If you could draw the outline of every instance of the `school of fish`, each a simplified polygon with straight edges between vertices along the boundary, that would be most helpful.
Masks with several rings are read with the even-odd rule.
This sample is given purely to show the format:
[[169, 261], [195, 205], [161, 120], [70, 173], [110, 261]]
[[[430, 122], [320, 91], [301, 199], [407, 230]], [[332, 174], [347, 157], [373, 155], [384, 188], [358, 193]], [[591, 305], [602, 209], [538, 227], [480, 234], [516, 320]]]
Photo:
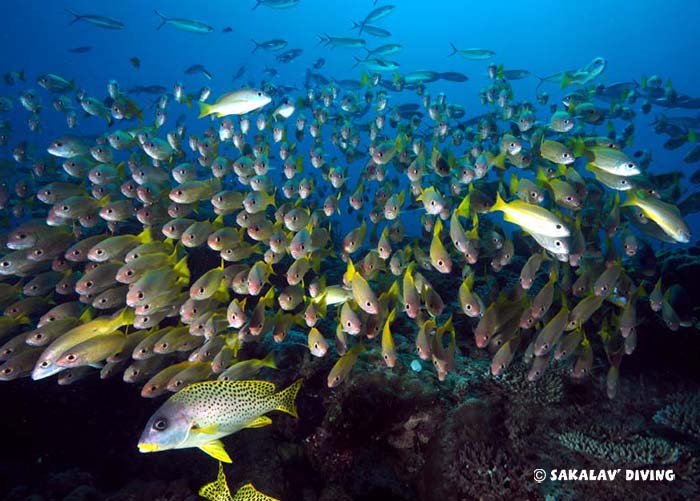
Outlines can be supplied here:
[[[19, 106], [27, 112], [26, 124], [0, 121], [3, 180], [0, 190], [1, 239], [0, 276], [0, 380], [56, 378], [64, 386], [86, 377], [121, 377], [149, 398], [175, 393], [163, 408], [195, 407], [202, 411], [164, 442], [154, 438], [164, 422], [154, 415], [139, 444], [142, 452], [196, 446], [223, 461], [230, 460], [217, 439], [241, 428], [269, 425], [265, 412], [276, 409], [296, 415], [293, 400], [282, 408], [264, 381], [248, 381], [256, 391], [233, 383], [255, 379], [263, 368], [277, 368], [274, 352], [261, 359], [241, 359], [240, 347], [270, 338], [283, 346], [290, 330], [305, 333], [310, 356], [338, 358], [326, 378], [330, 389], [347, 381], [357, 360], [375, 351], [390, 370], [400, 363], [400, 347], [407, 338], [419, 358], [431, 363], [440, 381], [456, 370], [456, 356], [466, 345], [489, 351], [492, 376], [501, 375], [516, 358], [528, 362], [530, 382], [539, 379], [551, 364], [567, 364], [574, 379], [588, 377], [597, 361], [607, 366], [607, 396], [615, 398], [622, 358], [634, 352], [642, 316], [658, 313], [671, 331], [693, 324], [685, 292], [659, 275], [655, 254], [661, 245], [689, 244], [694, 239], [683, 216], [700, 209], [697, 192], [680, 203], [682, 171], [651, 175], [652, 157], [648, 150], [631, 151], [637, 116], [659, 107], [696, 109], [699, 100], [680, 94], [658, 76], [610, 85], [599, 83], [608, 63], [603, 57], [547, 77], [490, 63], [497, 55], [491, 49], [451, 47], [443, 62], [487, 74], [487, 84], [472, 101], [461, 102], [430, 87], [435, 82], [465, 83], [469, 77], [456, 71], [400, 71], [399, 63], [386, 58], [403, 50], [396, 42], [369, 49], [363, 35], [384, 39], [392, 34], [380, 24], [396, 7], [384, 4], [353, 25], [357, 37], [318, 34], [323, 46], [367, 51], [366, 58], [355, 57], [358, 80], [338, 80], [321, 72], [325, 58], [309, 65], [302, 89], [272, 83], [276, 70], [215, 98], [208, 86], [189, 94], [180, 81], [125, 89], [112, 79], [93, 95], [69, 78], [51, 73], [36, 75], [36, 89], [22, 71], [7, 71], [0, 101], [0, 114]], [[655, 133], [669, 135], [668, 150], [697, 141], [698, 120], [656, 115]], [[67, 130], [45, 145], [30, 145], [24, 132], [40, 131], [44, 114], [63, 113]], [[210, 24], [157, 12], [158, 30], [176, 29], [203, 35], [215, 31]], [[253, 41], [252, 52], [272, 53], [282, 65], [304, 54], [281, 39]], [[125, 23], [107, 17], [72, 13], [75, 22], [112, 30], [125, 29]], [[540, 79], [533, 101], [516, 96], [512, 82], [526, 78]], [[78, 133], [81, 120], [104, 124], [104, 133], [92, 138]], [[258, 0], [255, 7], [292, 8], [299, 0]], [[209, 399], [230, 393], [237, 405], [207, 405]], [[564, 97], [556, 103], [542, 87], [559, 87]], [[202, 64], [185, 71], [217, 80]], [[700, 146], [694, 146], [684, 161], [700, 162]], [[488, 111], [469, 118], [467, 108], [478, 105]], [[155, 112], [140, 95], [157, 95]], [[197, 130], [187, 130], [185, 117], [198, 122]], [[69, 50], [77, 55], [91, 51], [85, 46]]]

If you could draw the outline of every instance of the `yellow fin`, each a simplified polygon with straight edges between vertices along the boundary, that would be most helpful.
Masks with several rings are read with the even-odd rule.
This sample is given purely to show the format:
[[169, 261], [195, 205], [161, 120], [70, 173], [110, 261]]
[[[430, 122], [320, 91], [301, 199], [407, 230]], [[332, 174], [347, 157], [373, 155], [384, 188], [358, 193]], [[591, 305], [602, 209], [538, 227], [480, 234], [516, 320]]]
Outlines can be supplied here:
[[295, 402], [296, 396], [301, 386], [303, 381], [302, 379], [298, 379], [287, 388], [275, 395], [277, 402], [275, 409], [289, 414], [296, 418], [298, 415]]
[[230, 296], [228, 291], [227, 282], [222, 279], [219, 286], [215, 292], [212, 297], [216, 300], [222, 303], [230, 301]]
[[204, 427], [193, 427], [191, 431], [197, 433], [209, 434], [213, 434], [217, 433], [218, 429], [218, 427], [214, 424]]
[[265, 416], [261, 416], [251, 421], [247, 426], [246, 424], [245, 428], [259, 428], [270, 425], [272, 421], [269, 417]]
[[181, 279], [182, 283], [186, 284], [189, 283], [190, 278], [190, 274], [189, 269], [187, 265], [187, 255], [185, 255], [174, 267], [173, 269], [178, 275]]
[[218, 462], [219, 468], [217, 477], [215, 481], [205, 485], [199, 490], [199, 495], [204, 498], [213, 501], [224, 499], [228, 500], [232, 498], [229, 490], [224, 472], [222, 463]]
[[227, 452], [225, 451], [223, 443], [219, 440], [215, 440], [201, 445], [200, 444], [199, 448], [206, 453], [218, 460], [222, 462], [228, 463], [232, 463], [231, 459]]
[[263, 359], [261, 361], [261, 365], [265, 366], [270, 368], [277, 369], [277, 368], [274, 356], [274, 351], [270, 351], [267, 356]]
[[141, 233], [137, 235], [137, 237], [138, 241], [142, 244], [152, 243], [153, 239], [152, 235], [151, 228], [150, 226], [147, 226]]

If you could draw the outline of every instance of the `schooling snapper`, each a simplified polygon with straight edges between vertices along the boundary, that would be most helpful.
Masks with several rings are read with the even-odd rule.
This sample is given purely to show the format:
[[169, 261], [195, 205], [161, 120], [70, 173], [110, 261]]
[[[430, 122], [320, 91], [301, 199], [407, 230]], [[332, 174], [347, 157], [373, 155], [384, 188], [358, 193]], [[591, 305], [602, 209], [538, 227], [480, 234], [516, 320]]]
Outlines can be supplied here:
[[[700, 119], [688, 110], [700, 110], [700, 98], [680, 92], [669, 79], [621, 68], [619, 54], [604, 47], [563, 61], [513, 60], [497, 40], [451, 33], [421, 41], [426, 63], [411, 59], [415, 40], [397, 39], [404, 3], [343, 6], [344, 25], [303, 16], [327, 12], [326, 4], [290, 0], [252, 0], [243, 8], [229, 1], [232, 19], [218, 19], [201, 7], [112, 14], [58, 12], [54, 28], [67, 32], [59, 54], [85, 64], [94, 58], [113, 75], [79, 74], [68, 64], [5, 67], [0, 99], [0, 381], [24, 378], [34, 389], [52, 378], [64, 386], [88, 377], [120, 377], [149, 399], [169, 395], [145, 425], [137, 446], [142, 453], [196, 447], [222, 462], [232, 462], [220, 440], [243, 429], [269, 426], [274, 409], [296, 417], [299, 390], [302, 428], [307, 402], [348, 391], [369, 366], [391, 381], [430, 377], [443, 388], [457, 388], [484, 358], [480, 377], [503, 383], [518, 374], [527, 386], [556, 373], [594, 388], [613, 401], [626, 377], [620, 363], [646, 341], [639, 326], [658, 323], [673, 331], [696, 325], [697, 304], [669, 263], [696, 241], [690, 216], [700, 212], [700, 171], [691, 173], [686, 166], [700, 162]], [[273, 499], [246, 483], [231, 496], [222, 468], [216, 481], [201, 489], [208, 499]], [[422, 418], [417, 418], [398, 442], [422, 443]], [[171, 45], [160, 62], [147, 49], [149, 37]], [[559, 435], [574, 451], [604, 449]], [[353, 464], [339, 453], [330, 461], [334, 469]], [[321, 449], [325, 439], [320, 431], [305, 442]], [[122, 50], [120, 37], [138, 37], [140, 43]], [[107, 48], [94, 33], [117, 40]], [[662, 169], [683, 159], [685, 169]], [[653, 157], [650, 144], [662, 137]]]

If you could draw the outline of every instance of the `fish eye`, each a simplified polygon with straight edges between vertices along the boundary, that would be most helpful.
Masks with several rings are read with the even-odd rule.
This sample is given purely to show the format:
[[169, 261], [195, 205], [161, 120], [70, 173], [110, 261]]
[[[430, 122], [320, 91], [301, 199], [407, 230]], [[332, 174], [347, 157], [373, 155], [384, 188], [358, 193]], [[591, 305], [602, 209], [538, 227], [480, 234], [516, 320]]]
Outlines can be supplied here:
[[[160, 418], [153, 423], [153, 429], [157, 431], [164, 431], [168, 426], [168, 420], [164, 418]], [[154, 391], [156, 388], [152, 387]]]
[[572, 202], [573, 198], [572, 196], [567, 196], [566, 199], [567, 202]]
[[629, 169], [633, 169], [635, 167], [634, 163], [630, 162], [626, 164], [626, 167]]
[[63, 205], [61, 208], [63, 212], [68, 212], [70, 209], [70, 207], [66, 205]]
[[6, 367], [2, 372], [3, 375], [9, 375], [13, 372], [13, 368], [11, 367]]
[[137, 298], [139, 299], [143, 299], [144, 297], [144, 293], [140, 291], [137, 294]]
[[41, 362], [40, 367], [43, 368], [47, 368], [49, 366], [49, 362], [46, 360], [45, 360]]
[[560, 247], [562, 245], [561, 241], [557, 240], [554, 242], [555, 246]]
[[63, 145], [63, 143], [58, 141], [56, 143], [55, 141], [55, 146], [58, 147], [62, 147]]
[[472, 306], [471, 304], [467, 304], [465, 307], [465, 308], [467, 311], [471, 311], [472, 310]]

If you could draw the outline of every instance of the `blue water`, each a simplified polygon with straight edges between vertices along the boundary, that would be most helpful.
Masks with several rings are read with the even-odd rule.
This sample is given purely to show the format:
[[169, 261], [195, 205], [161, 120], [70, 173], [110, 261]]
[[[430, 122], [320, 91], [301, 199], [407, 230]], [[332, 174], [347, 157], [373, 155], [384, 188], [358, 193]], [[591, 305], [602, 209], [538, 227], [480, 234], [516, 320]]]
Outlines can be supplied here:
[[[21, 88], [35, 87], [43, 98], [42, 133], [25, 136], [39, 154], [50, 140], [66, 130], [64, 116], [51, 109], [51, 97], [33, 83], [39, 74], [52, 72], [73, 80], [91, 96], [106, 97], [107, 80], [116, 79], [124, 90], [136, 85], [159, 84], [170, 91], [176, 82], [184, 83], [186, 91], [194, 93], [207, 84], [212, 90], [212, 99], [243, 84], [259, 84], [266, 66], [280, 71], [271, 81], [303, 89], [303, 73], [320, 57], [327, 59], [322, 74], [339, 79], [360, 79], [361, 69], [352, 69], [354, 56], [365, 57], [363, 49], [329, 48], [318, 45], [318, 35], [357, 36], [357, 31], [351, 31], [352, 20], [360, 20], [376, 5], [371, 1], [348, 2], [303, 0], [295, 8], [278, 10], [261, 6], [253, 10], [254, 0], [205, 2], [171, 1], [142, 2], [131, 0], [99, 4], [86, 0], [67, 3], [5, 1], [0, 6], [0, 23], [4, 70], [24, 70], [29, 81], [21, 86], [1, 87], [0, 95], [16, 96]], [[677, 92], [700, 96], [700, 72], [695, 55], [700, 52], [700, 40], [696, 35], [696, 21], [700, 16], [700, 2], [668, 0], [561, 2], [557, 1], [479, 2], [445, 1], [432, 3], [412, 0], [397, 2], [395, 12], [375, 24], [389, 30], [393, 37], [385, 39], [364, 35], [370, 48], [389, 42], [403, 44], [404, 50], [386, 57], [400, 63], [400, 73], [422, 69], [463, 72], [470, 81], [458, 84], [442, 81], [429, 85], [429, 93], [446, 92], [450, 101], [465, 105], [468, 117], [484, 112], [478, 101], [478, 91], [490, 84], [486, 72], [487, 61], [471, 61], [449, 56], [451, 42], [460, 48], [481, 47], [496, 51], [493, 61], [510, 69], [522, 68], [542, 76], [583, 66], [598, 55], [608, 59], [607, 70], [595, 83], [635, 80], [654, 74], [671, 81]], [[633, 148], [651, 148], [654, 158], [650, 173], [680, 169], [693, 172], [681, 159], [689, 145], [668, 153], [661, 146], [667, 137], [655, 135], [650, 125], [655, 113], [666, 110], [655, 108], [649, 116], [638, 116]], [[259, 41], [280, 37], [289, 41], [287, 48], [303, 48], [303, 55], [287, 65], [275, 62], [275, 53], [259, 50], [252, 55], [253, 38]], [[152, 10], [158, 9], [167, 16], [198, 19], [216, 28], [212, 34], [187, 33], [167, 25], [156, 31], [160, 19]], [[78, 13], [95, 13], [125, 22], [124, 30], [106, 30], [81, 22], [70, 25], [72, 18], [63, 7]], [[12, 113], [4, 115], [16, 124], [13, 142], [25, 138], [24, 123], [29, 115], [17, 102]], [[516, 100], [534, 100], [536, 78], [512, 82]], [[80, 109], [77, 132], [92, 135], [104, 132], [102, 119], [84, 120]], [[195, 63], [203, 64], [215, 77], [210, 82], [202, 74], [186, 75], [183, 70]], [[141, 96], [136, 99], [144, 107], [148, 122], [156, 96]], [[186, 113], [191, 132], [203, 131], [203, 122], [195, 123], [195, 113]], [[167, 126], [187, 109], [170, 106]], [[544, 84], [553, 101], [561, 94], [556, 84]], [[86, 54], [71, 54], [67, 49], [88, 45], [94, 48]], [[231, 77], [241, 65], [247, 70], [235, 84]], [[671, 110], [670, 115], [697, 115], [694, 110]], [[137, 71], [128, 60], [136, 55], [142, 62]], [[234, 28], [232, 33], [220, 32], [225, 27]], [[693, 226], [700, 222], [691, 216]]]

